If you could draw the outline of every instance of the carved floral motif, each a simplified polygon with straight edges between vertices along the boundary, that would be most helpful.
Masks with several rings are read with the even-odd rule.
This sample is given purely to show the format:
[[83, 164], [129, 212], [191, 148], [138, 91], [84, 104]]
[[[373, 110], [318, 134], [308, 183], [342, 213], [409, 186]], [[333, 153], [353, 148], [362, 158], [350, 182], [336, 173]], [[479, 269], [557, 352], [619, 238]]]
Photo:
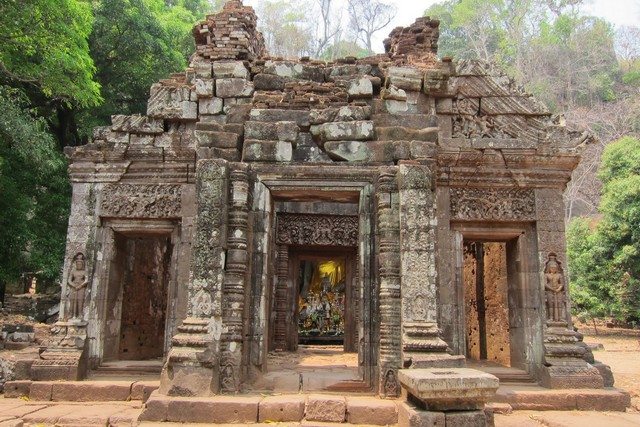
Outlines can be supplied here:
[[181, 213], [181, 185], [154, 184], [146, 184], [142, 185], [134, 184], [112, 184], [104, 187], [103, 196], [101, 204], [101, 215], [112, 217], [147, 217], [154, 218], [179, 217]]
[[277, 222], [277, 234], [278, 244], [295, 245], [352, 246], [357, 246], [358, 242], [358, 218], [349, 216], [319, 215], [289, 214], [279, 214]]
[[452, 219], [467, 220], [496, 220], [501, 221], [518, 220], [523, 221], [535, 219], [535, 205], [534, 194], [531, 190], [513, 189], [488, 189], [466, 188], [452, 188], [450, 193], [451, 215]]

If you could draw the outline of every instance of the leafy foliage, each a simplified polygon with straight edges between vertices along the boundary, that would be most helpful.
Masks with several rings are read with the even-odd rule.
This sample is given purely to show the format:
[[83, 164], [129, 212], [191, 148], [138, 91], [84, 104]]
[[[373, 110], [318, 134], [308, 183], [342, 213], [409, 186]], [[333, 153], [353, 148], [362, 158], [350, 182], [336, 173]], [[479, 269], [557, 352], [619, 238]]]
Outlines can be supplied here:
[[568, 252], [571, 276], [571, 291], [577, 313], [590, 317], [611, 315], [627, 322], [640, 322], [640, 139], [626, 137], [608, 146], [604, 152], [599, 176], [603, 183], [603, 193], [600, 205], [601, 220], [593, 226], [585, 219], [577, 219], [571, 222], [568, 232]]
[[66, 174], [66, 161], [59, 151], [43, 120], [33, 116], [27, 108], [27, 98], [19, 90], [0, 86], [0, 141], [0, 217], [0, 281], [15, 281], [23, 271], [38, 272], [40, 277], [52, 282], [58, 275], [63, 257], [69, 205], [70, 188]]
[[92, 29], [93, 22], [90, 3], [79, 0], [5, 0], [0, 3], [0, 73], [7, 81], [37, 87], [46, 97], [63, 99], [83, 107], [96, 106], [100, 101], [99, 84], [93, 80], [95, 68], [88, 49], [87, 39]]

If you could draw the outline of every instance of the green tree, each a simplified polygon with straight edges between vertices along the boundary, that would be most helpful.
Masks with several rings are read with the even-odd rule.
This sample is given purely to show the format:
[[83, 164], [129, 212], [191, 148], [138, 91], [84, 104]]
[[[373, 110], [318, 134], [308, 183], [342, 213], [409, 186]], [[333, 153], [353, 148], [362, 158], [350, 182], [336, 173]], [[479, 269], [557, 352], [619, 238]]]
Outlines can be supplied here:
[[194, 49], [191, 29], [204, 9], [201, 2], [180, 1], [171, 6], [166, 6], [162, 0], [101, 0], [96, 6], [94, 30], [90, 37], [91, 54], [97, 67], [97, 78], [101, 85], [104, 102], [99, 106], [80, 111], [82, 133], [86, 139], [94, 127], [109, 124], [111, 114], [122, 114], [145, 113], [150, 86], [155, 82], [185, 68], [187, 59]]
[[0, 181], [0, 282], [15, 282], [24, 271], [38, 272], [41, 278], [51, 283], [58, 277], [62, 263], [69, 206], [70, 188], [66, 174], [66, 162], [62, 154], [57, 150], [55, 140], [47, 131], [45, 120], [33, 116], [28, 109], [28, 99], [19, 90], [0, 85]]
[[577, 312], [589, 313], [594, 316], [611, 315], [628, 322], [640, 322], [640, 139], [625, 137], [607, 147], [603, 154], [601, 167], [598, 175], [603, 184], [602, 197], [599, 208], [602, 218], [593, 228], [584, 219], [573, 220], [568, 233], [568, 251], [571, 276], [572, 294]]

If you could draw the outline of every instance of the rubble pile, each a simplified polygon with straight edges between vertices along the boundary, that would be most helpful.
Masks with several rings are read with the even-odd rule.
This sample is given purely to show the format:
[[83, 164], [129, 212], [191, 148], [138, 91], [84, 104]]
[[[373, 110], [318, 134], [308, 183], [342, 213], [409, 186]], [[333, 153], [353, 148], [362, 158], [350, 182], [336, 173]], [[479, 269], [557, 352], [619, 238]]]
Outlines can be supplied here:
[[257, 19], [252, 7], [244, 6], [240, 0], [233, 0], [226, 3], [220, 13], [208, 15], [205, 21], [195, 26], [193, 33], [196, 42], [197, 54], [203, 57], [215, 60], [224, 59], [252, 59], [264, 56], [265, 48], [263, 36], [256, 28]]
[[422, 17], [417, 19], [410, 27], [397, 27], [390, 33], [389, 38], [384, 40], [385, 51], [393, 56], [414, 54], [423, 55], [429, 53], [436, 55], [439, 36], [439, 21], [426, 17]]

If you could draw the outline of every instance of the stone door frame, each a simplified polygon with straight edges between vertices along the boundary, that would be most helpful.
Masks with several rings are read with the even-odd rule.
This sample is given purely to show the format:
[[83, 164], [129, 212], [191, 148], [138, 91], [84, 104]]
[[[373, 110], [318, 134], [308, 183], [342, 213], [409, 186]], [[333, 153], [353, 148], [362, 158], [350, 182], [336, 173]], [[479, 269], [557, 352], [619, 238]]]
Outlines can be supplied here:
[[373, 182], [378, 169], [359, 169], [335, 173], [306, 166], [304, 175], [299, 178], [288, 177], [286, 168], [278, 173], [268, 170], [263, 173], [257, 172], [254, 179], [253, 194], [254, 235], [253, 268], [261, 266], [259, 271], [254, 270], [250, 288], [252, 305], [249, 309], [256, 313], [256, 318], [252, 320], [251, 343], [247, 343], [251, 353], [245, 356], [246, 363], [264, 371], [270, 335], [268, 318], [275, 284], [278, 274], [288, 274], [289, 264], [278, 266], [276, 253], [289, 249], [284, 245], [278, 245], [275, 238], [276, 228], [276, 213], [274, 207], [276, 200], [288, 200], [300, 196], [309, 201], [348, 202], [358, 203], [357, 265], [360, 294], [362, 320], [359, 331], [358, 356], [360, 372], [366, 385], [373, 390], [377, 387], [378, 373], [377, 361], [379, 325], [377, 309], [378, 293], [374, 269], [374, 243]]
[[522, 369], [537, 378], [543, 362], [542, 346], [543, 338], [544, 310], [541, 310], [540, 300], [543, 296], [540, 287], [536, 252], [536, 231], [533, 223], [513, 223], [483, 222], [469, 223], [452, 221], [451, 228], [456, 257], [455, 285], [458, 311], [456, 317], [459, 325], [456, 344], [460, 354], [466, 356], [466, 323], [463, 274], [463, 246], [465, 241], [486, 242], [506, 242], [510, 334], [511, 359], [512, 366]]
[[117, 266], [113, 266], [117, 253], [115, 243], [116, 233], [126, 237], [133, 237], [140, 236], [149, 237], [156, 236], [169, 238], [172, 248], [167, 296], [167, 307], [164, 332], [164, 341], [163, 358], [165, 360], [171, 347], [171, 339], [174, 334], [178, 316], [177, 309], [178, 294], [179, 290], [177, 281], [178, 267], [177, 261], [181, 228], [179, 220], [150, 219], [138, 220], [116, 219], [108, 218], [103, 220], [98, 232], [99, 241], [103, 242], [97, 258], [95, 270], [99, 285], [94, 284], [95, 293], [91, 297], [91, 304], [95, 309], [94, 319], [89, 322], [89, 336], [91, 337], [89, 350], [93, 368], [97, 367], [104, 360], [107, 335], [106, 331], [109, 326], [107, 322], [109, 300], [107, 296], [110, 291], [112, 275], [120, 273], [114, 270]]

